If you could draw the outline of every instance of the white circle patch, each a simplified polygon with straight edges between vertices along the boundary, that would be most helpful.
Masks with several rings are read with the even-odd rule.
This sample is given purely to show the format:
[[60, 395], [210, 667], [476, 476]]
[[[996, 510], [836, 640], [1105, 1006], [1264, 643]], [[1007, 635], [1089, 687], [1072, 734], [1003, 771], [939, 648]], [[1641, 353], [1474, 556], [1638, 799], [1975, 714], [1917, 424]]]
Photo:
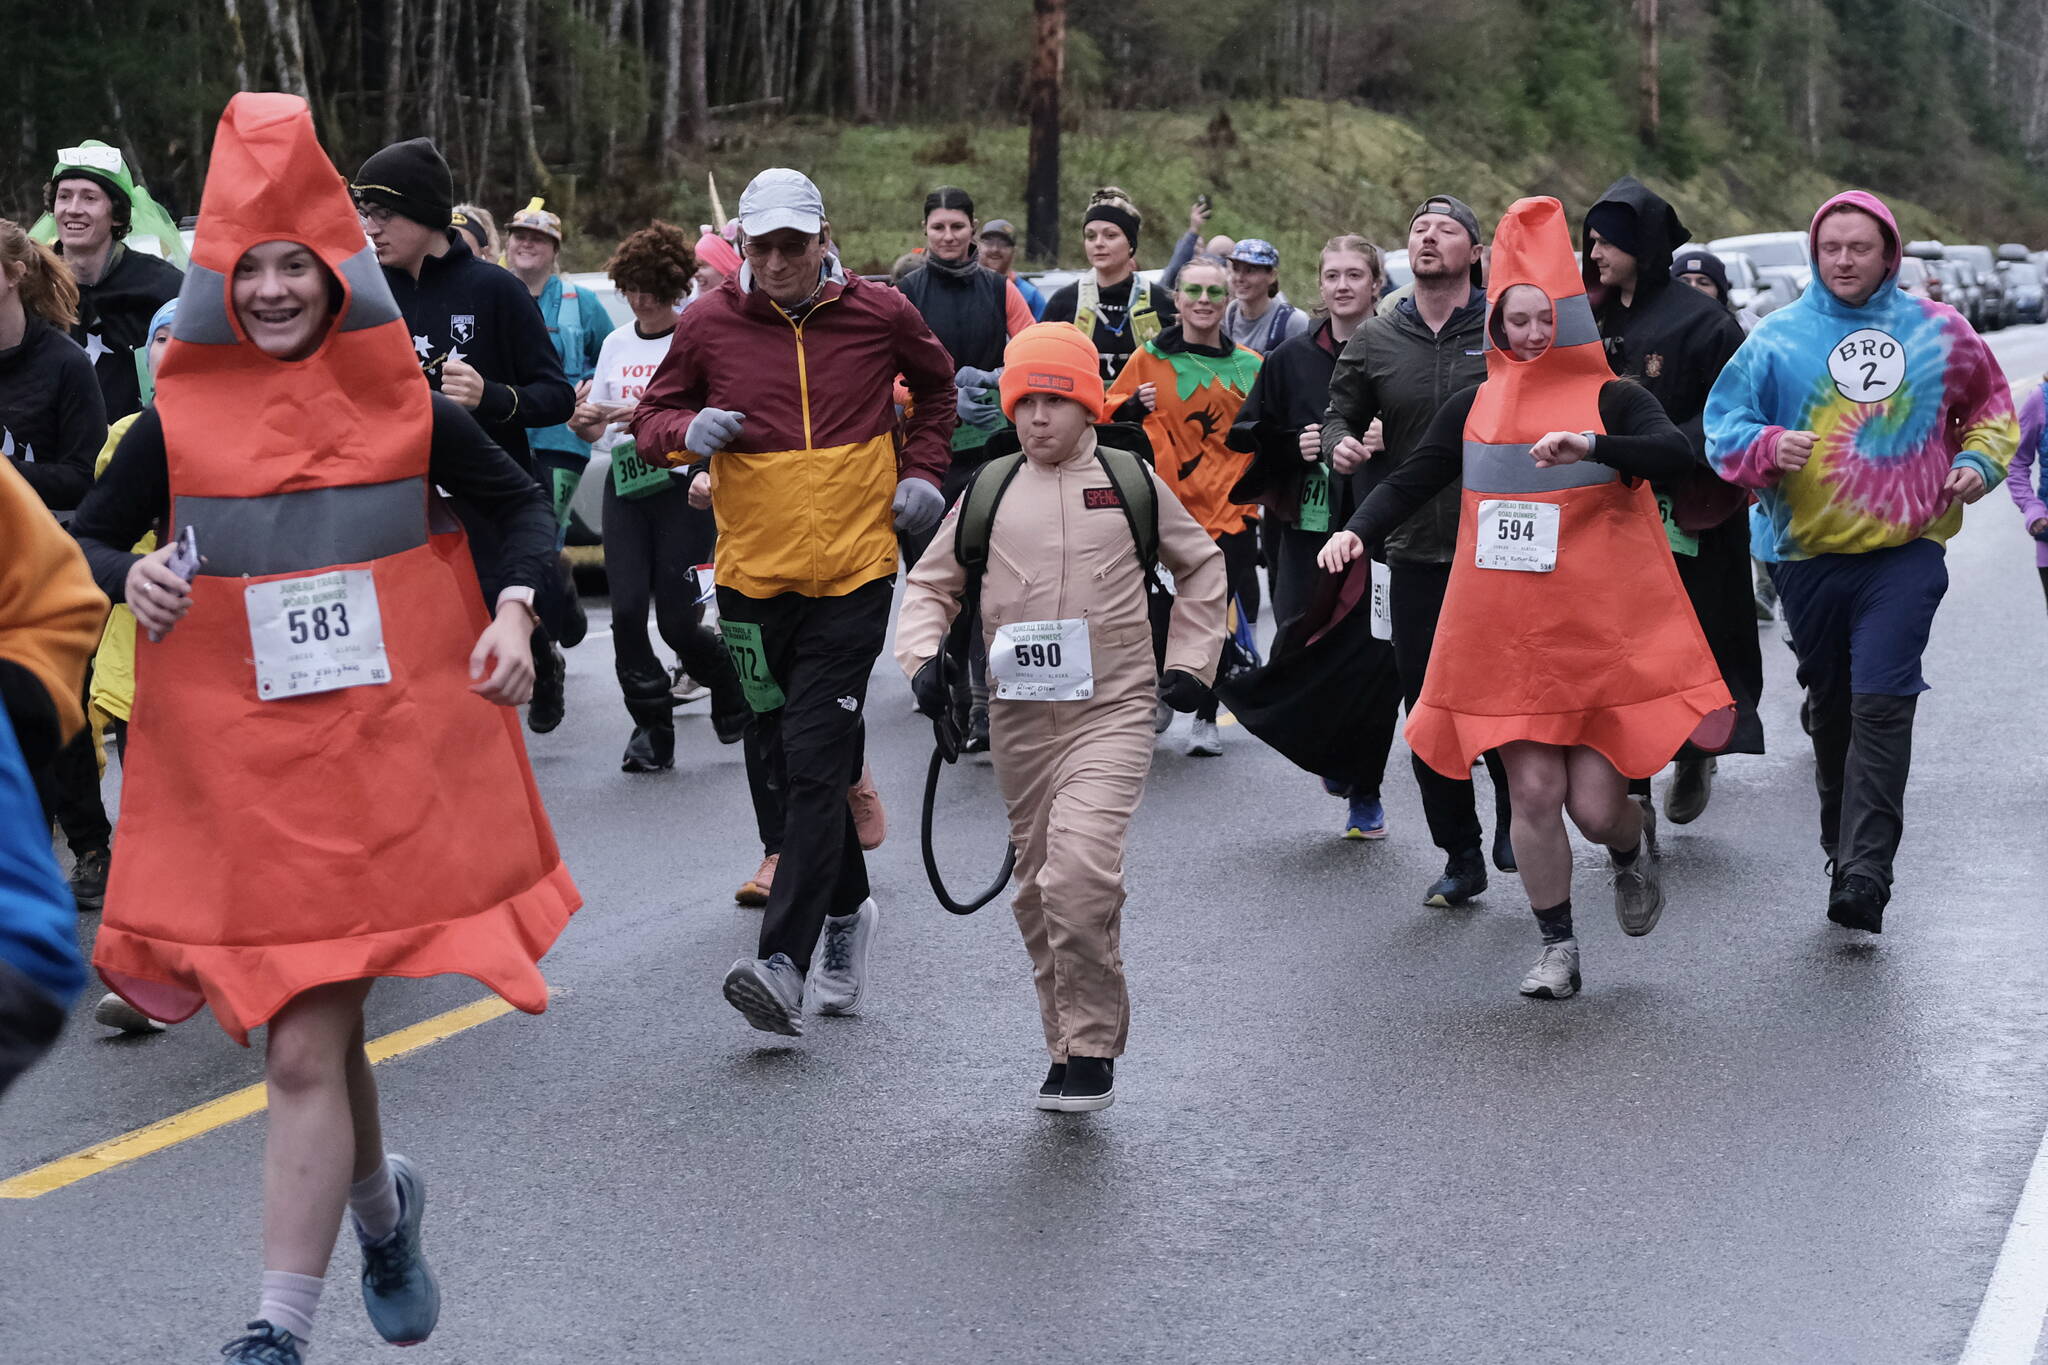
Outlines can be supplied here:
[[1850, 401], [1860, 403], [1880, 403], [1892, 397], [1902, 385], [1905, 372], [1904, 346], [1887, 332], [1866, 328], [1851, 333], [1835, 345], [1829, 354], [1829, 369], [1838, 391]]

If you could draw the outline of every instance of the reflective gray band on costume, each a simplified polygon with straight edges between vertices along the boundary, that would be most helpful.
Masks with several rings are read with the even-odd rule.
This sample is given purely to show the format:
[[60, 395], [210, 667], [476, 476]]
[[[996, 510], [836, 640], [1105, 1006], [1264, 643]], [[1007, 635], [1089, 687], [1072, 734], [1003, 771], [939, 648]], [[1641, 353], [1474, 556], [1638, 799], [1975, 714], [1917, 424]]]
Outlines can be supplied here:
[[173, 525], [194, 527], [206, 575], [220, 577], [261, 576], [312, 571], [373, 560], [427, 544], [427, 508], [425, 479], [409, 478], [379, 484], [344, 486], [245, 498], [180, 496], [174, 500]]
[[1467, 440], [1463, 447], [1463, 485], [1468, 490], [1484, 494], [1516, 494], [1554, 492], [1572, 488], [1596, 486], [1618, 480], [1620, 474], [1613, 468], [1589, 459], [1547, 469], [1536, 466], [1531, 457], [1532, 444], [1490, 444]]
[[[1596, 320], [1586, 297], [1582, 293], [1560, 301], [1553, 301], [1556, 329], [1552, 343], [1553, 348], [1598, 343], [1602, 341]], [[1490, 321], [1485, 331], [1487, 349], [1495, 349]]]
[[178, 296], [178, 308], [172, 323], [172, 337], [179, 341], [210, 345], [233, 345], [238, 340], [227, 314], [227, 280], [221, 273], [196, 264], [189, 264]]
[[349, 289], [350, 302], [341, 326], [342, 331], [361, 330], [398, 320], [401, 315], [375, 254], [375, 247], [367, 246], [343, 262], [340, 272]]

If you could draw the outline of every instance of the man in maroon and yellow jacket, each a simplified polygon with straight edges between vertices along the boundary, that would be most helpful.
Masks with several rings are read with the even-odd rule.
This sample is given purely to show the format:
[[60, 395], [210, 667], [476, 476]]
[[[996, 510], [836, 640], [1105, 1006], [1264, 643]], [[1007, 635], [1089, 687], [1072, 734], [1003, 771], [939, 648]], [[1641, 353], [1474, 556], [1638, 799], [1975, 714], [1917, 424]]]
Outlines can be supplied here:
[[[845, 275], [829, 251], [829, 228], [817, 188], [797, 171], [772, 168], [751, 181], [739, 202], [745, 261], [739, 275], [687, 308], [629, 426], [638, 448], [681, 466], [708, 459], [718, 530], [716, 581], [722, 629], [756, 717], [749, 739], [783, 778], [787, 826], [762, 925], [758, 957], [739, 960], [725, 979], [725, 996], [757, 1029], [800, 1036], [807, 992], [821, 1014], [852, 1013], [859, 1005], [877, 913], [845, 795], [861, 769], [863, 708], [869, 675], [884, 644], [898, 553], [896, 533], [928, 533], [944, 511], [940, 487], [955, 418], [954, 363], [911, 304], [894, 289]], [[892, 384], [900, 373], [913, 399], [898, 453]]]

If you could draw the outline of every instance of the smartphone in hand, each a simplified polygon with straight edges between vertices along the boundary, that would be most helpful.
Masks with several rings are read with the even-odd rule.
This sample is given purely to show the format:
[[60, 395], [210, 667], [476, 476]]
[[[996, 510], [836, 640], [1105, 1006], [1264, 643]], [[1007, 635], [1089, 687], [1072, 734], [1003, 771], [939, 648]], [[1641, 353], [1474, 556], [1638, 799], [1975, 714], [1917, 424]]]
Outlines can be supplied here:
[[168, 568], [189, 583], [197, 576], [201, 565], [201, 558], [197, 547], [196, 528], [189, 525], [184, 527], [167, 562]]

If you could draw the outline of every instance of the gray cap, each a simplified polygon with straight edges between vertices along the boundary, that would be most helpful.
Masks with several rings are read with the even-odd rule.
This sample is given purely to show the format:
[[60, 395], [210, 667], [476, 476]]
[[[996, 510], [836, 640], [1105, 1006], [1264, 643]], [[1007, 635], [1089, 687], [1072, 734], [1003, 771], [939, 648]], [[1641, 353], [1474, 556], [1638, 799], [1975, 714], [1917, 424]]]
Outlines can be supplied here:
[[1013, 224], [1008, 220], [999, 218], [986, 222], [978, 234], [980, 238], [999, 237], [1012, 245], [1016, 243], [1017, 234]]
[[741, 231], [749, 237], [759, 237], [776, 231], [792, 229], [807, 234], [816, 234], [822, 230], [824, 211], [821, 194], [813, 182], [799, 171], [786, 168], [771, 168], [760, 173], [746, 186], [739, 200], [739, 219]]

